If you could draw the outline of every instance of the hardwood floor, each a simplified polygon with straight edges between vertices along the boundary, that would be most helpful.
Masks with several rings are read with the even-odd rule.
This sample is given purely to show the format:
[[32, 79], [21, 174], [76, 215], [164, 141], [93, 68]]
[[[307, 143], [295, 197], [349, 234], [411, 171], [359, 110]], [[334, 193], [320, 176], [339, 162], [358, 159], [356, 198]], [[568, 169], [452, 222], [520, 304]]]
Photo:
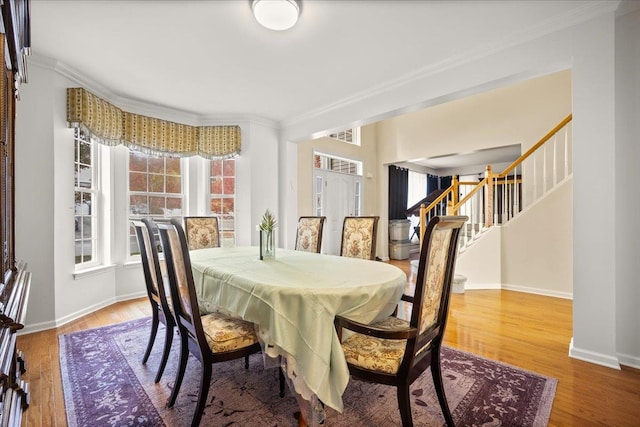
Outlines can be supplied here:
[[[640, 370], [623, 367], [620, 371], [569, 358], [568, 349], [572, 333], [572, 301], [503, 290], [475, 290], [453, 295], [445, 339], [446, 345], [559, 379], [549, 426], [640, 426]], [[115, 304], [53, 330], [18, 336], [18, 348], [25, 352], [28, 370], [24, 378], [30, 383], [31, 403], [23, 418], [23, 426], [67, 426], [59, 363], [58, 335], [125, 321], [150, 315], [149, 302], [144, 298]], [[409, 274], [407, 261], [391, 261]]]

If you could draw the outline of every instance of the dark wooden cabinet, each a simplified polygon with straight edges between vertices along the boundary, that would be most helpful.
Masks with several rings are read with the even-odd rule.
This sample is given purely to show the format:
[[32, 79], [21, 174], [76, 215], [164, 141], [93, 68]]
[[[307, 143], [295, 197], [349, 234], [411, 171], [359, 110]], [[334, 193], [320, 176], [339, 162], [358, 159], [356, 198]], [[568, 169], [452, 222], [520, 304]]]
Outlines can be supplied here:
[[22, 377], [26, 370], [26, 363], [23, 355], [16, 347], [16, 332], [23, 328], [32, 274], [27, 271], [24, 263], [16, 260], [15, 247], [15, 169], [15, 106], [19, 96], [20, 85], [27, 82], [26, 58], [30, 49], [30, 25], [29, 0], [4, 0], [0, 6], [1, 21], [0, 38], [1, 45], [0, 56], [4, 65], [0, 81], [0, 251], [1, 258], [0, 274], [0, 426], [16, 426], [21, 424], [22, 414], [29, 404], [29, 389]]

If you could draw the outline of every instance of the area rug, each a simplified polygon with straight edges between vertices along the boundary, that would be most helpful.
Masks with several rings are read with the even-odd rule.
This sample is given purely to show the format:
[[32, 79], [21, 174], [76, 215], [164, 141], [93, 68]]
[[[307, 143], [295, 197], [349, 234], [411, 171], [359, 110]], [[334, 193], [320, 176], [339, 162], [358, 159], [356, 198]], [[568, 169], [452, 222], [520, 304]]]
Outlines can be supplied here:
[[[59, 336], [60, 360], [68, 426], [190, 426], [199, 387], [200, 363], [190, 355], [184, 381], [174, 408], [165, 408], [177, 366], [177, 338], [160, 384], [153, 383], [164, 341], [164, 330], [161, 325], [154, 348], [146, 365], [142, 365], [141, 360], [149, 337], [150, 317], [105, 327]], [[442, 351], [442, 365], [445, 389], [454, 420], [458, 426], [499, 426], [534, 427], [547, 425], [558, 380], [446, 347]], [[295, 397], [288, 389], [284, 398], [279, 398], [277, 369], [264, 369], [261, 354], [251, 356], [249, 369], [245, 370], [243, 359], [214, 364], [212, 380], [202, 426], [294, 426], [298, 424], [293, 415], [299, 407]], [[395, 388], [351, 380], [343, 396], [345, 409], [342, 414], [327, 407], [325, 426], [401, 426]], [[427, 370], [411, 387], [413, 420], [416, 426], [441, 426], [444, 422], [432, 384], [431, 374]]]

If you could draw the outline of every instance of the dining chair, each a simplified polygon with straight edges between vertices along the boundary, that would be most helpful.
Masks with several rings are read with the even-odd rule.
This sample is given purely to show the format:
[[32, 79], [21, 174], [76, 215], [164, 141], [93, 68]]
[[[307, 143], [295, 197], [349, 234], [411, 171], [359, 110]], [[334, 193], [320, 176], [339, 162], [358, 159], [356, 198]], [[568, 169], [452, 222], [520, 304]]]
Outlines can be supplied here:
[[344, 218], [340, 254], [341, 256], [374, 260], [375, 256], [377, 232], [377, 225], [379, 220], [379, 216], [360, 216], [358, 217], [348, 216]]
[[301, 216], [298, 222], [295, 246], [295, 250], [319, 253], [321, 249], [324, 221], [325, 223], [326, 217], [324, 216]]
[[[199, 425], [206, 403], [212, 375], [212, 364], [245, 357], [245, 368], [248, 356], [261, 351], [261, 346], [255, 333], [252, 323], [217, 312], [201, 316], [200, 314], [186, 238], [179, 219], [173, 218], [170, 223], [158, 224], [166, 261], [173, 306], [181, 341], [179, 364], [173, 389], [166, 406], [173, 407], [184, 376], [189, 352], [201, 362], [202, 373], [196, 409], [192, 421], [192, 426]], [[281, 371], [281, 396], [283, 393], [284, 381]]]
[[189, 250], [208, 248], [220, 247], [220, 236], [219, 231], [218, 218], [214, 216], [188, 216], [184, 218], [184, 226]]
[[467, 216], [436, 216], [428, 224], [423, 245], [421, 249], [414, 296], [403, 295], [401, 300], [412, 304], [410, 320], [401, 319], [393, 315], [377, 322], [367, 325], [337, 315], [335, 322], [338, 335], [342, 341], [343, 328], [355, 332], [341, 343], [351, 376], [367, 381], [395, 386], [402, 423], [404, 427], [413, 426], [410, 402], [410, 385], [430, 366], [438, 400], [447, 425], [454, 426], [443, 386], [440, 362], [440, 351], [446, 325], [460, 229], [467, 220]]
[[152, 220], [146, 219], [132, 220], [131, 223], [135, 230], [140, 251], [148, 298], [152, 308], [152, 320], [151, 331], [148, 345], [143, 357], [142, 363], [146, 365], [152, 349], [160, 321], [165, 325], [165, 342], [161, 360], [155, 379], [155, 383], [159, 382], [166, 366], [172, 343], [176, 324], [171, 308], [170, 301], [163, 279], [153, 232], [156, 227]]

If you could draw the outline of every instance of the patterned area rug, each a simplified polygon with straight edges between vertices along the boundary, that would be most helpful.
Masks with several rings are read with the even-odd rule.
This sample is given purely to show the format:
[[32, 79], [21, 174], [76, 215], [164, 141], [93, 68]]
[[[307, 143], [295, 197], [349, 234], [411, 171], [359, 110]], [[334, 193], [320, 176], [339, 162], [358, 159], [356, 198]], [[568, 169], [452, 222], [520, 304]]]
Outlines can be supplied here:
[[[150, 359], [145, 366], [141, 364], [150, 328], [150, 318], [59, 336], [60, 358], [68, 426], [189, 426], [195, 408], [200, 372], [199, 362], [190, 355], [184, 381], [174, 409], [165, 406], [177, 367], [178, 339], [174, 339], [174, 348], [161, 381], [157, 385], [153, 382], [163, 345], [164, 331], [161, 325]], [[442, 348], [442, 362], [446, 393], [456, 426], [547, 426], [557, 383], [555, 379], [449, 348]], [[277, 369], [263, 369], [262, 355], [251, 356], [249, 371], [245, 370], [243, 359], [215, 364], [206, 410], [201, 426], [297, 426], [293, 415], [299, 408], [296, 400], [288, 389], [284, 398], [279, 398]], [[343, 396], [345, 408], [343, 413], [326, 408], [326, 426], [401, 426], [395, 388], [351, 380]], [[433, 388], [430, 372], [426, 371], [411, 387], [414, 425], [439, 426], [445, 424]]]

